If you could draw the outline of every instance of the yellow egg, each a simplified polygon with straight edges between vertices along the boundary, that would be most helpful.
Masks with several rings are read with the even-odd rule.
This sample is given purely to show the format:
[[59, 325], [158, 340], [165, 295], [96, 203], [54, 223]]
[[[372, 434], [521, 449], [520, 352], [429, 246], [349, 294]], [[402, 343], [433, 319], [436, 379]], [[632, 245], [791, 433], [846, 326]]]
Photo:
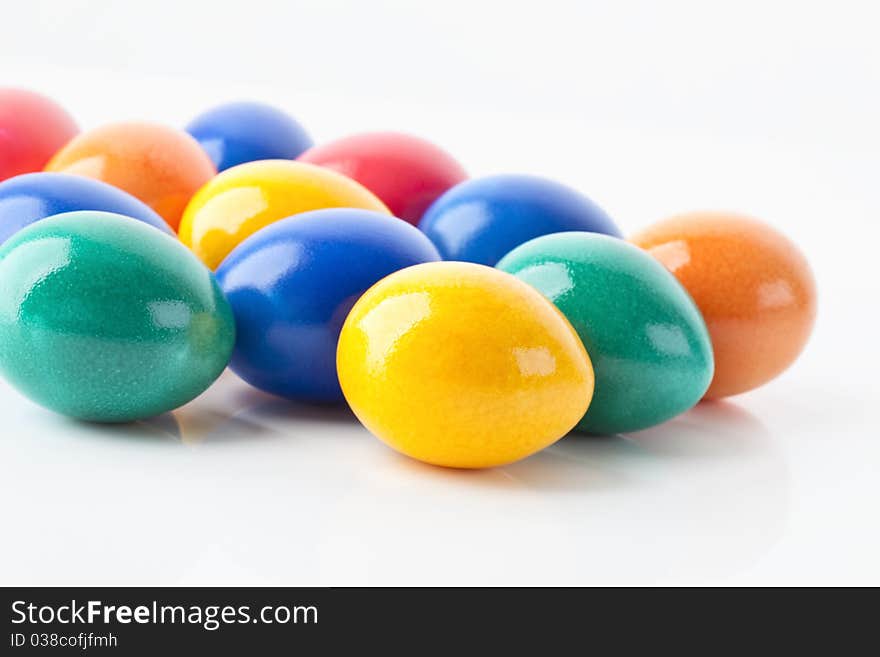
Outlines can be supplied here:
[[390, 214], [385, 205], [371, 192], [353, 180], [333, 171], [309, 164], [285, 160], [263, 160], [244, 164], [230, 168], [213, 178], [196, 193], [187, 206], [180, 223], [179, 238], [209, 267], [215, 269], [234, 247], [257, 230], [286, 217], [306, 211], [328, 208], [346, 207], [371, 210]]
[[591, 362], [578, 336], [563, 315], [536, 290], [507, 273], [480, 265], [457, 262], [435, 262], [410, 267], [388, 276], [368, 290], [354, 306], [343, 327], [338, 344], [337, 365], [341, 388], [354, 413], [373, 434], [403, 454], [436, 465], [463, 468], [495, 467], [519, 460], [559, 440], [584, 416], [592, 397], [594, 381]]

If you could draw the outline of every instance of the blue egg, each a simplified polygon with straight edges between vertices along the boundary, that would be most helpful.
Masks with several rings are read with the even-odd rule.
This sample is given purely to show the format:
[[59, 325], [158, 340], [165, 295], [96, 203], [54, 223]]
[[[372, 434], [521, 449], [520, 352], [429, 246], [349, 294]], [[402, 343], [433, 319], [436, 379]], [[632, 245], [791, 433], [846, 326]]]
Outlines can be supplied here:
[[609, 216], [586, 196], [562, 184], [535, 176], [506, 174], [467, 180], [447, 191], [430, 206], [418, 226], [433, 242], [445, 260], [464, 261], [493, 266], [512, 249], [536, 237], [557, 232], [586, 231], [622, 237], [621, 232]]
[[336, 372], [336, 346], [343, 322], [357, 299], [376, 282], [397, 270], [421, 263], [441, 260], [437, 250], [418, 229], [399, 219], [371, 211], [354, 209], [323, 209], [295, 215], [263, 228], [238, 245], [218, 267], [216, 276], [232, 307], [236, 322], [237, 338], [230, 366], [241, 378], [261, 390], [287, 398], [309, 401], [339, 401], [343, 399]]
[[209, 109], [197, 117], [186, 127], [186, 131], [198, 141], [220, 171], [247, 162], [269, 159], [294, 159], [313, 145], [312, 139], [298, 122], [283, 111], [266, 104], [254, 102], [232, 102]]
[[125, 215], [157, 228], [171, 235], [176, 235], [165, 221], [151, 208], [133, 196], [109, 184], [89, 178], [63, 173], [40, 172], [16, 176], [0, 183], [0, 244], [24, 227], [53, 215], [69, 212], [87, 210], [108, 212]]

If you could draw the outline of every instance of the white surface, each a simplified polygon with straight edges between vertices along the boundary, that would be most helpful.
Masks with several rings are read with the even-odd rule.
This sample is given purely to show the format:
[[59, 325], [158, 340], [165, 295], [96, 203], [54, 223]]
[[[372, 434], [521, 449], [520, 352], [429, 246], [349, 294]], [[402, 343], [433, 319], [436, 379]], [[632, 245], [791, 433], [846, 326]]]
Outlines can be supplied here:
[[570, 438], [524, 462], [499, 470], [469, 473], [430, 468], [397, 456], [371, 437], [345, 411], [301, 407], [260, 395], [228, 372], [209, 392], [172, 416], [125, 428], [85, 426], [40, 410], [0, 383], [0, 526], [0, 584], [590, 584], [595, 583], [880, 584], [880, 443], [878, 439], [878, 245], [880, 214], [880, 45], [873, 2], [537, 2], [516, 9], [515, 3], [250, 2], [200, 3], [28, 2], [6, 7], [0, 25], [0, 84], [23, 84], [59, 98], [87, 126], [122, 118], [152, 118], [180, 125], [209, 103], [249, 96], [286, 106], [321, 140], [365, 129], [413, 130], [445, 145], [476, 175], [499, 171], [529, 171], [561, 179], [589, 193], [629, 232], [673, 212], [697, 208], [740, 209], [772, 222], [799, 242], [814, 265], [820, 291], [820, 314], [814, 338], [796, 366], [772, 384], [724, 404], [703, 405], [672, 423], [623, 438]]

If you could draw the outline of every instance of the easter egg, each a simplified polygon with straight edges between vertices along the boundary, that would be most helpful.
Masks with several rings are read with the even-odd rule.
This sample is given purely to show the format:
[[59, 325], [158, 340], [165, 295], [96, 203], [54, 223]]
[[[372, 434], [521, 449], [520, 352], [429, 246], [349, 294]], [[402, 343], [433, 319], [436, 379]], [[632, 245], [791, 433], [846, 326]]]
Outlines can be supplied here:
[[556, 308], [531, 287], [498, 270], [470, 263], [440, 262], [413, 266], [390, 275], [368, 290], [354, 306], [341, 330], [337, 354], [339, 382], [350, 407], [369, 431], [397, 451], [427, 463], [458, 468], [496, 467], [519, 460], [557, 441], [573, 428], [589, 407], [593, 389], [593, 373], [587, 353], [570, 324]]
[[522, 243], [545, 234], [568, 231], [583, 231], [596, 232], [620, 237], [620, 232], [605, 212], [584, 195], [559, 183], [534, 176], [505, 174], [474, 179], [461, 183], [444, 194], [426, 212], [419, 226], [436, 245], [444, 259], [494, 265], [507, 253]]
[[739, 394], [758, 387], [776, 377], [795, 361], [809, 339], [816, 315], [816, 290], [814, 278], [806, 258], [788, 238], [764, 223], [742, 215], [718, 212], [693, 212], [661, 221], [633, 237], [632, 242], [645, 249], [667, 267], [687, 289], [699, 308], [709, 329], [715, 355], [715, 374], [706, 396], [714, 399]]
[[180, 225], [179, 238], [207, 265], [213, 269], [244, 239], [265, 226], [298, 213], [319, 209], [345, 207], [370, 210], [387, 213], [387, 209], [377, 197], [356, 182], [338, 173], [309, 164], [284, 160], [268, 160], [243, 164], [224, 171], [199, 190], [187, 207]]
[[288, 398], [312, 401], [342, 401], [336, 370], [336, 348], [340, 330], [349, 310], [362, 293], [386, 275], [412, 265], [439, 260], [439, 255], [429, 240], [414, 227], [387, 215], [365, 210], [349, 209], [326, 209], [299, 214], [277, 222], [251, 236], [234, 249], [217, 270], [217, 280], [229, 300], [236, 320], [237, 338], [230, 366], [245, 381], [267, 392]]
[[209, 156], [219, 171], [247, 162], [270, 159], [294, 159], [312, 145], [312, 139], [297, 121], [281, 110], [263, 103], [242, 101], [226, 103], [212, 108], [199, 115], [187, 125], [186, 131], [196, 139]]
[[162, 216], [172, 229], [177, 230], [184, 208], [195, 192], [216, 174], [215, 167], [207, 155], [193, 138], [184, 132], [159, 124], [131, 122], [109, 124], [80, 134], [56, 154], [46, 167], [47, 171], [70, 173], [100, 180], [120, 188], [144, 202]]
[[708, 333], [697, 308], [685, 290], [667, 270], [644, 252], [623, 240], [590, 233], [570, 232], [544, 236], [528, 242], [515, 249], [498, 263], [498, 267], [536, 288], [558, 307], [574, 327], [591, 357], [595, 373], [595, 390], [591, 406], [578, 424], [578, 429], [587, 433], [604, 434], [637, 431], [668, 420], [695, 405], [706, 391], [713, 373], [712, 351]]
[[48, 217], [19, 231], [0, 247], [0, 372], [13, 387], [35, 402], [58, 413], [85, 420], [103, 422], [131, 421], [164, 413], [186, 403], [204, 391], [226, 367], [234, 342], [234, 320], [229, 306], [212, 275], [178, 240], [134, 219], [109, 213], [82, 211]]
[[0, 183], [0, 245], [19, 230], [35, 222], [57, 214], [82, 210], [93, 210], [119, 214], [136, 219], [174, 236], [174, 233], [163, 219], [152, 209], [134, 197], [119, 189], [103, 182], [69, 174], [43, 172], [20, 175]]
[[24, 89], [0, 88], [0, 181], [25, 173], [40, 171], [54, 154], [77, 134], [78, 128], [72, 117], [57, 103], [39, 94]]
[[453, 157], [429, 141], [412, 135], [390, 132], [377, 132], [354, 135], [316, 146], [301, 155], [298, 160], [333, 169], [357, 181], [377, 195], [387, 206], [393, 215], [415, 225], [433, 201], [446, 191], [467, 178], [466, 172]]

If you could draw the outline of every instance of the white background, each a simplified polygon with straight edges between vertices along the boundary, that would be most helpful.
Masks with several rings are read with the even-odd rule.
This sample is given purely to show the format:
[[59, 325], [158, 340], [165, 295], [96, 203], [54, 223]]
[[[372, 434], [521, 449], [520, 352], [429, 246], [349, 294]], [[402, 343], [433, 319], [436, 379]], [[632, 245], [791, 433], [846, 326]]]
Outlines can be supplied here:
[[739, 210], [768, 220], [797, 240], [813, 263], [820, 291], [819, 321], [809, 347], [797, 365], [767, 387], [722, 404], [705, 405], [663, 426], [626, 437], [595, 439], [572, 437], [519, 464], [486, 472], [456, 472], [424, 466], [396, 455], [370, 436], [345, 411], [301, 407], [261, 395], [228, 372], [208, 393], [172, 415], [129, 427], [94, 427], [55, 417], [0, 383], [0, 584], [880, 584], [880, 437], [877, 430], [880, 179], [880, 18], [873, 2], [478, 2], [268, 2], [29, 1], [5, 4], [0, 19], [0, 84], [27, 86], [55, 96], [86, 126], [138, 117], [182, 125], [201, 109], [226, 99], [255, 98], [285, 106], [321, 141], [370, 128], [415, 131], [449, 148], [474, 175], [505, 171], [540, 173], [574, 185], [605, 207], [628, 233], [673, 212], [703, 208]]

